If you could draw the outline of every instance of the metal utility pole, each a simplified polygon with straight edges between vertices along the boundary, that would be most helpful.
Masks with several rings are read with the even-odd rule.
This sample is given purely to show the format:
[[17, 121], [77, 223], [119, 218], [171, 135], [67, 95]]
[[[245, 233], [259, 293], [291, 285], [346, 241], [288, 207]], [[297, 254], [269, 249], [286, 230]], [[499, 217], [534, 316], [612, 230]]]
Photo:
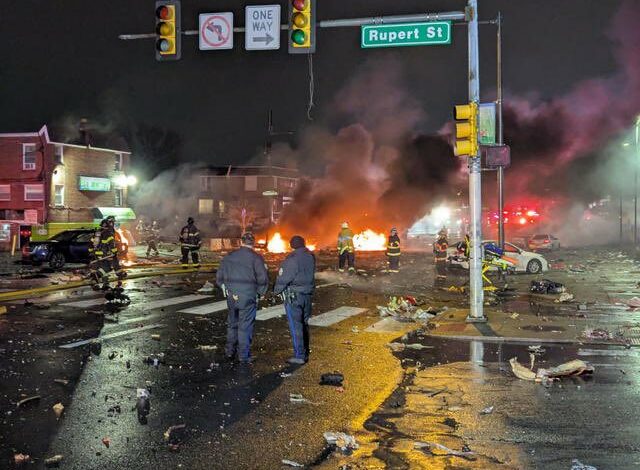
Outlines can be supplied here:
[[[483, 322], [487, 320], [483, 312], [484, 294], [482, 280], [482, 250], [481, 243], [482, 239], [481, 214], [481, 163], [479, 145], [475, 156], [468, 156], [469, 180], [469, 189], [470, 223], [471, 227], [470, 240], [471, 245], [470, 250], [469, 268], [470, 274], [470, 309], [467, 322]], [[478, 29], [478, 17], [477, 0], [468, 0], [467, 12], [468, 28], [469, 91], [469, 101], [479, 105], [480, 99], [479, 64]]]
[[638, 206], [638, 166], [640, 163], [640, 116], [636, 117], [635, 130], [635, 147], [636, 153], [634, 161], [634, 246], [637, 246], [638, 238], [638, 227], [637, 222]]
[[623, 206], [622, 189], [619, 194], [619, 244], [622, 245], [623, 241]]
[[[502, 56], [501, 29], [502, 17], [500, 12], [498, 12], [497, 23], [497, 72], [497, 123], [498, 127], [497, 132], [497, 145], [504, 145], [503, 134], [503, 122], [502, 105], [503, 101], [502, 90]], [[504, 166], [499, 166], [497, 172], [498, 199], [499, 221], [499, 229], [498, 238], [500, 247], [504, 249], [505, 238], [504, 227]]]

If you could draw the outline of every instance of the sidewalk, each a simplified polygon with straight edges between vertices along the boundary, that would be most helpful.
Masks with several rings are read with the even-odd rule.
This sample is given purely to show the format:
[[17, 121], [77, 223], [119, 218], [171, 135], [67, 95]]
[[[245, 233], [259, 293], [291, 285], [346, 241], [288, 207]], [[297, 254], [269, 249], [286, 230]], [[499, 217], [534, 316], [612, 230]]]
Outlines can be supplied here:
[[[550, 343], [621, 344], [640, 345], [640, 312], [620, 310], [621, 315], [614, 315], [593, 309], [579, 310], [576, 304], [568, 304], [556, 314], [537, 314], [521, 311], [502, 311], [492, 308], [484, 308], [488, 321], [484, 323], [467, 323], [468, 309], [450, 309], [429, 322], [426, 335], [436, 337], [471, 340], [481, 339], [485, 341], [499, 342], [504, 341], [534, 343]], [[603, 329], [612, 334], [610, 339], [603, 338], [595, 339], [585, 337], [585, 330]], [[569, 310], [573, 306], [573, 313]]]

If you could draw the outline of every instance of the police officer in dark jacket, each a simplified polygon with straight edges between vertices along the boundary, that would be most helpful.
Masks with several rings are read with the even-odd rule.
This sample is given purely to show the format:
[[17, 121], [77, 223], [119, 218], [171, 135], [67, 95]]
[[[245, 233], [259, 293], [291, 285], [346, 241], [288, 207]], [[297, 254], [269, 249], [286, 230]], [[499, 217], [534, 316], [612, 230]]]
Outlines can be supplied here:
[[181, 229], [179, 238], [181, 245], [181, 249], [182, 257], [181, 261], [184, 266], [188, 264], [189, 253], [191, 253], [192, 260], [194, 264], [198, 264], [199, 260], [199, 251], [201, 244], [199, 229], [195, 226], [193, 217], [189, 217], [187, 221], [187, 225]]
[[225, 354], [227, 360], [234, 360], [236, 353], [241, 363], [251, 363], [251, 355], [250, 351], [256, 314], [258, 296], [264, 296], [267, 291], [269, 282], [267, 268], [263, 257], [254, 251], [253, 248], [255, 241], [252, 233], [244, 233], [241, 238], [242, 246], [223, 258], [217, 272], [216, 283], [221, 287], [227, 298], [228, 310], [228, 317], [227, 340]]
[[286, 257], [280, 268], [274, 289], [274, 294], [283, 296], [293, 344], [294, 356], [286, 361], [292, 364], [305, 364], [309, 358], [309, 335], [308, 322], [311, 315], [312, 297], [315, 285], [314, 279], [315, 269], [315, 257], [305, 246], [305, 240], [300, 236], [296, 235], [291, 238], [290, 245], [294, 251]]

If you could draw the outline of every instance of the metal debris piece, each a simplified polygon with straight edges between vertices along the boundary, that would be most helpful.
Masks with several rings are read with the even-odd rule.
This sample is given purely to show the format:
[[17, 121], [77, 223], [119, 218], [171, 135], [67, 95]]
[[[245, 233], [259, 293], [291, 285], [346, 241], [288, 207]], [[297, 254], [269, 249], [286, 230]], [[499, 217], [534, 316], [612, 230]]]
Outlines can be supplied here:
[[30, 462], [30, 455], [26, 454], [18, 453], [20, 454], [14, 454], [14, 463], [16, 467], [20, 466], [26, 463]]
[[45, 459], [44, 464], [45, 462], [45, 466], [50, 467], [58, 467], [59, 465], [64, 459], [63, 455], [59, 454], [57, 454], [52, 457]]
[[559, 298], [558, 298], [553, 301], [556, 303], [562, 303], [569, 302], [573, 300], [574, 300], [574, 295], [567, 292], [563, 292], [565, 293], [560, 294]]
[[594, 369], [592, 365], [584, 361], [576, 359], [548, 369], [540, 368], [535, 373], [519, 364], [516, 357], [509, 360], [514, 375], [520, 379], [524, 380], [540, 382], [547, 382], [550, 380], [557, 379], [568, 376], [575, 376], [594, 373]]
[[54, 379], [54, 383], [56, 383], [62, 385], [68, 385], [69, 381], [70, 380], [62, 379]]
[[411, 343], [407, 344], [394, 342], [386, 345], [394, 352], [399, 352], [403, 351], [407, 349], [419, 350], [428, 349], [432, 349], [434, 346], [426, 346], [419, 343]]
[[207, 280], [203, 286], [199, 289], [196, 291], [199, 293], [211, 293], [213, 292], [215, 287], [212, 283]]
[[487, 415], [493, 413], [494, 409], [494, 406], [490, 406], [481, 410], [479, 414], [482, 415]]
[[321, 385], [341, 386], [344, 380], [344, 375], [338, 372], [334, 372], [332, 373], [325, 373], [321, 375], [320, 384]]
[[[461, 457], [467, 460], [472, 461], [476, 460], [475, 452], [469, 451], [457, 451], [449, 448], [439, 443], [425, 442], [418, 441], [414, 443], [414, 448], [433, 455], [443, 456], [450, 455], [454, 456]], [[433, 450], [438, 450], [444, 453], [434, 453]]]
[[33, 402], [39, 401], [41, 397], [40, 395], [36, 395], [34, 396], [28, 397], [21, 400], [17, 402], [17, 408], [21, 408], [20, 407]]
[[571, 470], [597, 470], [597, 468], [593, 466], [585, 464], [584, 464], [577, 459], [573, 459], [571, 463]]
[[304, 466], [304, 465], [294, 461], [286, 459], [282, 459], [282, 464], [288, 466], [292, 467], [303, 468]]
[[326, 441], [329, 445], [334, 445], [344, 453], [350, 453], [352, 450], [360, 448], [354, 436], [352, 436], [342, 432], [325, 432], [324, 437]]
[[105, 447], [108, 448], [110, 447], [110, 438], [108, 437], [104, 437], [103, 439], [102, 437], [102, 442]]
[[52, 408], [55, 414], [58, 419], [60, 418], [65, 408], [63, 404], [61, 403], [56, 403]]
[[200, 346], [196, 347], [202, 351], [212, 351], [217, 350], [217, 345], [198, 345]]
[[184, 432], [186, 428], [186, 424], [181, 424], [177, 425], [172, 425], [164, 432], [163, 436], [165, 441], [169, 441], [175, 444], [178, 439], [178, 434]]
[[536, 380], [536, 374], [532, 371], [523, 366], [518, 363], [517, 358], [513, 358], [508, 362], [510, 362], [514, 375], [521, 380], [534, 381]]

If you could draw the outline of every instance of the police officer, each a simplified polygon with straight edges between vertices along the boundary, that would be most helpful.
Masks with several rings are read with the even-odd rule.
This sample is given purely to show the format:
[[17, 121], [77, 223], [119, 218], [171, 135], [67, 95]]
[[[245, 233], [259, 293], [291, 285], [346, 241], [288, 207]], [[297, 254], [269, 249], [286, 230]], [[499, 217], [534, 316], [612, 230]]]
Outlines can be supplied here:
[[241, 236], [242, 247], [223, 257], [217, 272], [216, 281], [227, 297], [228, 313], [227, 338], [225, 353], [226, 360], [233, 360], [237, 354], [240, 363], [251, 363], [251, 346], [256, 315], [258, 296], [264, 296], [267, 291], [269, 282], [267, 268], [263, 257], [254, 251], [255, 240], [253, 234], [247, 232]]
[[195, 226], [193, 217], [189, 217], [187, 221], [187, 225], [181, 229], [179, 238], [180, 240], [182, 257], [181, 261], [183, 265], [188, 265], [189, 252], [190, 253], [194, 264], [199, 264], [199, 251], [201, 244], [201, 240], [198, 228]]
[[274, 294], [283, 296], [293, 344], [294, 355], [286, 361], [292, 364], [305, 364], [309, 358], [309, 336], [308, 321], [311, 315], [312, 301], [312, 296], [315, 284], [314, 280], [315, 270], [315, 256], [305, 247], [305, 241], [301, 236], [295, 235], [290, 239], [290, 246], [294, 251], [287, 256], [280, 268], [274, 289]]
[[387, 252], [386, 252], [388, 259], [389, 267], [388, 271], [392, 273], [399, 273], [399, 264], [401, 253], [400, 243], [400, 239], [397, 232], [397, 228], [393, 227], [390, 232], [388, 239], [387, 246]]
[[347, 222], [343, 222], [341, 226], [341, 230], [338, 235], [338, 239], [337, 248], [339, 256], [339, 272], [344, 272], [345, 265], [347, 265], [350, 274], [355, 273], [355, 249], [353, 241], [354, 235]]

